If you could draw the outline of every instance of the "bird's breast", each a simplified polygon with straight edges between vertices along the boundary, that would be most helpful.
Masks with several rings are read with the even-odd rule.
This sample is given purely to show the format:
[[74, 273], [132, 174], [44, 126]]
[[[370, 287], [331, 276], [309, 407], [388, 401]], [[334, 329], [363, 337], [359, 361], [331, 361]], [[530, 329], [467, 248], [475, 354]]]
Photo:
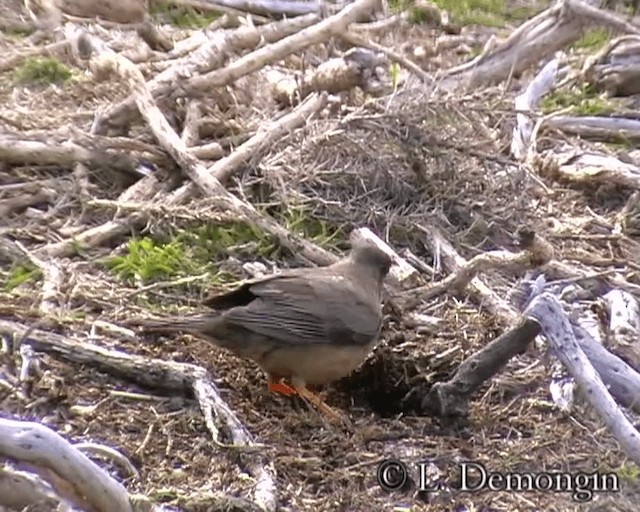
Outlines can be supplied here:
[[323, 385], [340, 379], [348, 375], [362, 364], [376, 343], [373, 341], [365, 345], [353, 345], [317, 344], [302, 346], [278, 348], [266, 354], [258, 363], [266, 372], [289, 378], [296, 376], [308, 385]]

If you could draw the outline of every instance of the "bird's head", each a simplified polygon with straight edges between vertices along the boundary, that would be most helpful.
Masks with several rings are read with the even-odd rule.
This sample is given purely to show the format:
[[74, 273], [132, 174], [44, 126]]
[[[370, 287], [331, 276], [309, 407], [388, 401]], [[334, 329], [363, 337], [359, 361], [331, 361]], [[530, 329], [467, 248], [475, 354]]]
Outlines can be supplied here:
[[350, 255], [350, 259], [359, 266], [374, 272], [381, 282], [385, 278], [389, 271], [392, 264], [392, 260], [390, 256], [370, 241], [359, 241], [354, 244]]

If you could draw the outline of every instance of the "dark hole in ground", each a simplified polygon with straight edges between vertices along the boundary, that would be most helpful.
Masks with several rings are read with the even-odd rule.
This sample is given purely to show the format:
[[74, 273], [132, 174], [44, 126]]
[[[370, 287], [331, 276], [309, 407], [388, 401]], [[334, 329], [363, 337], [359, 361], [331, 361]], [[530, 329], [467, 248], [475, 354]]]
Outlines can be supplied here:
[[413, 383], [418, 372], [415, 366], [411, 364], [409, 360], [392, 352], [388, 346], [382, 346], [376, 351], [375, 355], [365, 362], [363, 366], [351, 376], [336, 384], [336, 390], [349, 395], [357, 407], [368, 409], [383, 418], [390, 418], [399, 414], [410, 415], [416, 415], [420, 410], [421, 394], [412, 393]]

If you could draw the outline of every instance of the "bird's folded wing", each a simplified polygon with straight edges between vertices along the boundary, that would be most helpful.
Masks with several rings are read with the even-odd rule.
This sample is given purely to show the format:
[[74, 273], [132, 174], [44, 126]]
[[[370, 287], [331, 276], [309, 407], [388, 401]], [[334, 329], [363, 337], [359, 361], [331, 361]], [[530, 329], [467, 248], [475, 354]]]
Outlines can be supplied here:
[[323, 343], [346, 344], [366, 344], [380, 332], [380, 318], [375, 303], [363, 300], [349, 281], [343, 278], [317, 278], [312, 280], [296, 276], [289, 276], [252, 285], [251, 291], [257, 298], [247, 306], [233, 308], [225, 313], [225, 319], [257, 333], [274, 338], [289, 344], [310, 344]]

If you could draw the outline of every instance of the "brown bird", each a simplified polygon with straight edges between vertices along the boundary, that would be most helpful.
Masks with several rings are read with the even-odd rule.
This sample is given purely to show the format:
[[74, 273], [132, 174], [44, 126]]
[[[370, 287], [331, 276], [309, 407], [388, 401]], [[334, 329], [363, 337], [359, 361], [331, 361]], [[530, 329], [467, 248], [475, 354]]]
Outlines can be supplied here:
[[241, 357], [252, 359], [267, 373], [269, 389], [287, 395], [299, 394], [333, 419], [342, 419], [322, 399], [307, 389], [307, 385], [323, 385], [347, 376], [363, 362], [378, 340], [382, 324], [381, 298], [383, 281], [391, 266], [391, 258], [371, 242], [357, 241], [347, 257], [327, 267], [294, 269], [264, 278], [249, 281], [232, 291], [207, 299], [204, 304], [215, 309], [216, 313], [162, 320], [145, 320], [140, 323], [146, 331], [182, 331], [201, 336]]

